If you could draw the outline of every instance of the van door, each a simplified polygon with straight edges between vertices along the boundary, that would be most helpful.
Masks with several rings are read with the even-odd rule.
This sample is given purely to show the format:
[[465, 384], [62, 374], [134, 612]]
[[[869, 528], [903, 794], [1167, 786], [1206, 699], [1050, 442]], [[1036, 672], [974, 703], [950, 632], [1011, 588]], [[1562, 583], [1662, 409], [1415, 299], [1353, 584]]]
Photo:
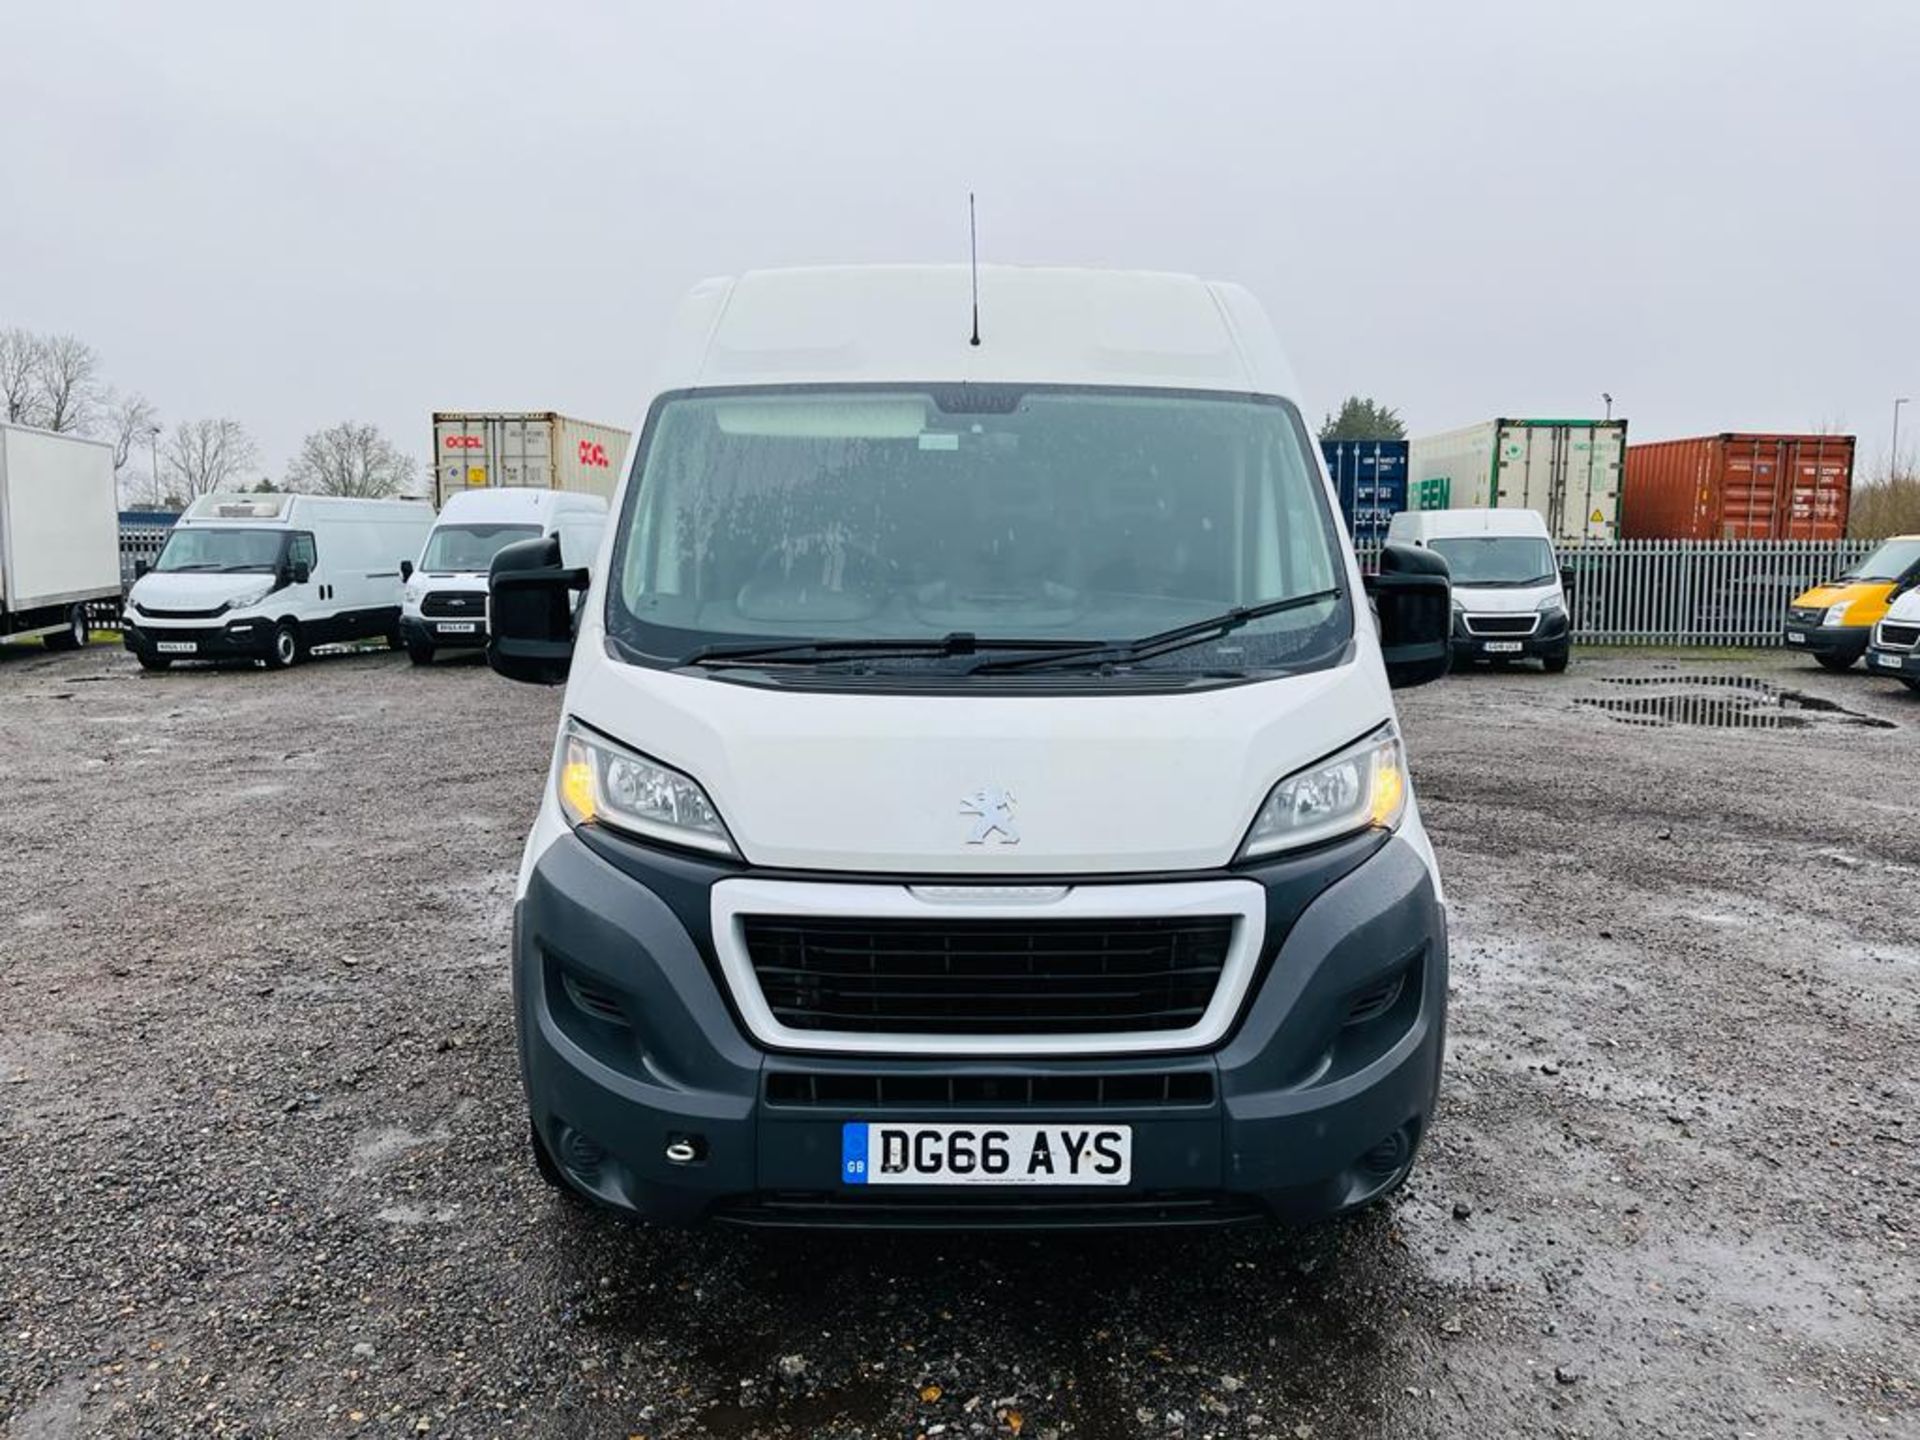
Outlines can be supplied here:
[[280, 597], [283, 611], [291, 614], [304, 626], [311, 626], [323, 619], [328, 609], [321, 597], [327, 579], [315, 537], [311, 532], [300, 531], [290, 537], [286, 557], [289, 578], [303, 562], [308, 568], [309, 578], [305, 585], [290, 582]]

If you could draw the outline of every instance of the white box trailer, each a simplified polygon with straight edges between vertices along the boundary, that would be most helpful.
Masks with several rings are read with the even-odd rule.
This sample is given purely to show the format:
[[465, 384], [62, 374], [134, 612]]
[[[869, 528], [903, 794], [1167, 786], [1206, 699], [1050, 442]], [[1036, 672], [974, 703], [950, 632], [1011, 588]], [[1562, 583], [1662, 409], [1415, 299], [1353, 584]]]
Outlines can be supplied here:
[[1542, 515], [1555, 542], [1617, 539], [1627, 426], [1626, 420], [1499, 419], [1410, 440], [1407, 507], [1409, 511], [1493, 507], [1532, 509]]
[[619, 480], [629, 436], [625, 429], [571, 418], [554, 412], [436, 412], [433, 417], [435, 468], [434, 503], [439, 507], [453, 494], [480, 487], [534, 487], [593, 494], [610, 500]]
[[89, 603], [119, 599], [121, 593], [117, 493], [111, 446], [105, 443], [9, 423], [0, 423], [0, 637], [40, 634], [49, 648], [66, 649], [85, 643], [89, 629], [84, 609]]

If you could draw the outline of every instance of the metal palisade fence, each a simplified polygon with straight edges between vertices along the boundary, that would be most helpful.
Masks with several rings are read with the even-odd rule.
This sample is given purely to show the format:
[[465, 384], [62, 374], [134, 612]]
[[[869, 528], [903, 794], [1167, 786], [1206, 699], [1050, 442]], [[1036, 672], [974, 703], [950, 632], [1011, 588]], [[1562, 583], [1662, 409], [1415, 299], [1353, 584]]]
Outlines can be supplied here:
[[[1870, 553], [1877, 542], [1869, 540], [1809, 541], [1736, 541], [1638, 540], [1564, 543], [1558, 547], [1562, 563], [1575, 573], [1571, 602], [1576, 643], [1774, 647], [1782, 644], [1782, 627], [1789, 603], [1806, 588], [1833, 578]], [[1366, 547], [1359, 558], [1369, 572], [1377, 563], [1378, 547]]]

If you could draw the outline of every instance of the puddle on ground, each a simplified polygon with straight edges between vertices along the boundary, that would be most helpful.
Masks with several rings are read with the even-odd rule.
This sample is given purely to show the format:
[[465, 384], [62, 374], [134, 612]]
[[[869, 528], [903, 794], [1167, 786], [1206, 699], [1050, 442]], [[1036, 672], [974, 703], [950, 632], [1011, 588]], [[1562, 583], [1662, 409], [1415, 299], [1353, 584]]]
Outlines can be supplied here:
[[1748, 677], [1720, 675], [1601, 678], [1604, 685], [1657, 689], [1657, 694], [1577, 699], [1578, 706], [1603, 712], [1617, 722], [1647, 727], [1689, 726], [1728, 729], [1780, 730], [1803, 729], [1819, 721], [1874, 728], [1897, 728], [1894, 722], [1849, 710], [1836, 702]]

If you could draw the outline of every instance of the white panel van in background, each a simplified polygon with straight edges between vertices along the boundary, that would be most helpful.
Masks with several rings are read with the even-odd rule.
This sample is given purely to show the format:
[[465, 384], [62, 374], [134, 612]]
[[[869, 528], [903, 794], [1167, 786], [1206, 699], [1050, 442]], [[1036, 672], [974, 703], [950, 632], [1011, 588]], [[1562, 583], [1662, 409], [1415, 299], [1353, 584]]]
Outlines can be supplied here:
[[1566, 582], [1569, 573], [1560, 569], [1544, 518], [1534, 510], [1477, 508], [1404, 512], [1391, 517], [1388, 543], [1432, 550], [1448, 562], [1453, 598], [1452, 652], [1455, 663], [1538, 658], [1548, 673], [1565, 672], [1570, 660], [1571, 628]]
[[414, 664], [429, 664], [439, 648], [485, 646], [488, 572], [494, 555], [505, 546], [523, 540], [558, 537], [564, 564], [588, 566], [598, 549], [607, 519], [607, 503], [601, 496], [546, 489], [502, 487], [453, 493], [443, 508], [416, 563], [402, 566], [405, 582], [400, 633]]
[[257, 658], [276, 669], [290, 667], [315, 645], [379, 637], [398, 648], [403, 565], [417, 554], [434, 520], [430, 506], [414, 501], [354, 499], [271, 493], [206, 495], [192, 502], [149, 570], [144, 571], [129, 594], [124, 644], [147, 670], [163, 670], [177, 659]]

